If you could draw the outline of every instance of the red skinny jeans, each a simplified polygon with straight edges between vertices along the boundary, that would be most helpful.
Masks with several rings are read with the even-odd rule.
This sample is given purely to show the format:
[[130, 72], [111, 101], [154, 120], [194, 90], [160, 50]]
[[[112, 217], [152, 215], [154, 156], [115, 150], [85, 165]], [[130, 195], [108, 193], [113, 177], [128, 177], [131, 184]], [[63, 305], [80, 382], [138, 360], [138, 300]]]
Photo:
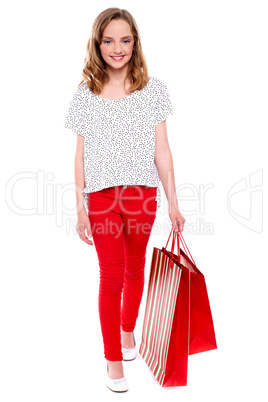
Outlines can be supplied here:
[[98, 257], [100, 273], [98, 307], [104, 347], [104, 355], [107, 360], [118, 361], [123, 360], [121, 340], [121, 328], [127, 332], [132, 332], [135, 327], [144, 287], [144, 271], [147, 245], [156, 215], [157, 204], [156, 197], [157, 187], [137, 186], [118, 186], [106, 188], [100, 191], [88, 193], [88, 209], [92, 235]]

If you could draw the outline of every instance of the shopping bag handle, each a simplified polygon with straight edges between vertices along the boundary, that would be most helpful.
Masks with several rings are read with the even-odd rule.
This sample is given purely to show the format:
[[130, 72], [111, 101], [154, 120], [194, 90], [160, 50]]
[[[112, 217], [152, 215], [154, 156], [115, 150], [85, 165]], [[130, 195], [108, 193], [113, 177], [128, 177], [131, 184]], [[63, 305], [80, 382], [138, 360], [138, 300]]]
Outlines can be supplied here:
[[184, 249], [187, 256], [190, 260], [192, 260], [193, 263], [196, 267], [196, 264], [187, 246], [185, 241], [179, 228], [178, 227], [177, 236], [176, 235], [176, 233], [172, 227], [170, 234], [165, 247], [164, 250], [166, 251], [167, 246], [172, 232], [173, 232], [173, 236], [171, 250], [171, 260], [172, 260], [174, 252], [175, 240], [175, 238], [177, 238], [177, 252], [179, 263], [181, 258], [180, 245], [180, 237], [181, 239], [181, 243]]
[[[173, 233], [172, 243], [171, 250], [171, 256], [170, 261], [169, 268], [172, 268], [173, 256], [174, 253], [175, 241], [177, 237], [177, 252], [179, 263], [180, 261], [180, 256], [181, 256], [179, 243], [179, 239], [178, 235], [176, 238], [176, 233], [174, 230]], [[169, 240], [173, 229], [172, 227], [171, 233], [170, 231], [169, 237], [167, 241], [166, 245], [164, 249], [166, 251]]]
[[[181, 239], [181, 242], [187, 255], [189, 259], [191, 259], [195, 266], [196, 266], [196, 264], [186, 244], [185, 240], [182, 235], [181, 231], [178, 229], [177, 235], [179, 239], [179, 237], [180, 235]], [[179, 243], [179, 241], [178, 239], [178, 243]], [[188, 251], [188, 253], [186, 252]], [[186, 250], [187, 248], [187, 251]]]

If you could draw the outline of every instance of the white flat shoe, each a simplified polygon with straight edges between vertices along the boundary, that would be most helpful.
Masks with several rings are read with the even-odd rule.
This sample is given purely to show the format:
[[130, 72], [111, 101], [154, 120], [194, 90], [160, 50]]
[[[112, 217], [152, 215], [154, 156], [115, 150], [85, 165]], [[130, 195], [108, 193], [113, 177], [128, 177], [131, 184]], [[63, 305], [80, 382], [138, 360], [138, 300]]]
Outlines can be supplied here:
[[134, 360], [137, 356], [137, 349], [134, 334], [132, 331], [134, 343], [134, 347], [132, 348], [122, 348], [123, 357], [123, 361], [130, 361]]
[[111, 379], [108, 374], [108, 367], [107, 365], [106, 381], [106, 385], [111, 391], [116, 392], [124, 392], [128, 391], [128, 385], [126, 380], [125, 377], [118, 379]]

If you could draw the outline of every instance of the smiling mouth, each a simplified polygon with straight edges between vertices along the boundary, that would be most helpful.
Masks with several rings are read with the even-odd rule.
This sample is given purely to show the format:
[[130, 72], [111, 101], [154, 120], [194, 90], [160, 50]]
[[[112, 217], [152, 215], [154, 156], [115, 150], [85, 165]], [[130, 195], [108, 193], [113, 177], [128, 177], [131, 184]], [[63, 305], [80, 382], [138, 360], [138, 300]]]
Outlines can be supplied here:
[[124, 54], [123, 56], [111, 56], [112, 59], [116, 61], [119, 61], [123, 59], [124, 58]]

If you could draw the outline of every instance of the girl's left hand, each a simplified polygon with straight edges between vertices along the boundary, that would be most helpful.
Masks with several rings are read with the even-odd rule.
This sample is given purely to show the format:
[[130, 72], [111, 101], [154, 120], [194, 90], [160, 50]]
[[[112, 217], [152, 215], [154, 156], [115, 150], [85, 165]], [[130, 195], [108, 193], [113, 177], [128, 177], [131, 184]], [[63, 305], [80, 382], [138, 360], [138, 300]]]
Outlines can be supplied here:
[[176, 233], [178, 231], [178, 227], [180, 231], [183, 231], [184, 223], [185, 223], [185, 219], [181, 213], [180, 212], [178, 207], [176, 206], [171, 206], [173, 207], [169, 207], [169, 216], [171, 220], [173, 229]]

